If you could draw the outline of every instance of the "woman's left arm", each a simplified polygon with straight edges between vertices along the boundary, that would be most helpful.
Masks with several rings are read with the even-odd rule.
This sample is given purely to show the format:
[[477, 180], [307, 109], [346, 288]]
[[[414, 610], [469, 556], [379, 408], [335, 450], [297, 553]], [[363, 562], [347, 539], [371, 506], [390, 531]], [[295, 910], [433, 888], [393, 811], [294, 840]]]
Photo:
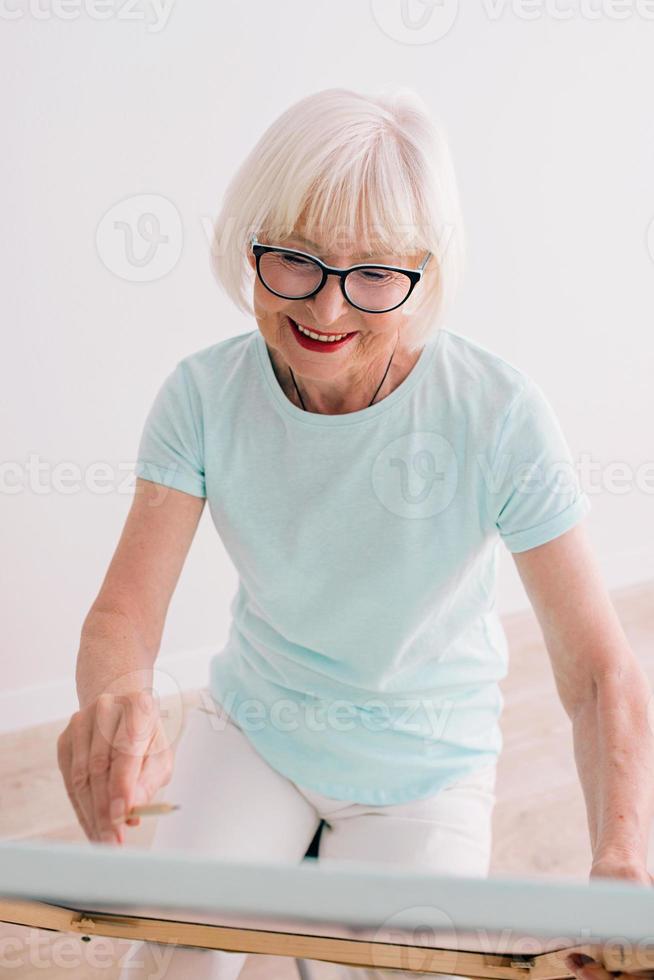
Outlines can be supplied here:
[[646, 867], [650, 827], [654, 811], [654, 716], [650, 683], [629, 645], [606, 588], [582, 523], [544, 545], [513, 554], [517, 569], [541, 627], [561, 701], [572, 722], [575, 760], [585, 799], [593, 858], [590, 877], [619, 877], [650, 885], [654, 882]]

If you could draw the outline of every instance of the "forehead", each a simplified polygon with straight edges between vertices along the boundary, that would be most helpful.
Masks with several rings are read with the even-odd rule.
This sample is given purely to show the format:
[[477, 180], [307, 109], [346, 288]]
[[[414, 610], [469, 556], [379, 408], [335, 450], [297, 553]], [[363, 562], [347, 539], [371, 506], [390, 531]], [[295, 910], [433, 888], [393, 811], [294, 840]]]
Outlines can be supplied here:
[[321, 233], [314, 233], [311, 237], [308, 233], [293, 229], [276, 237], [278, 244], [284, 244], [310, 252], [331, 264], [354, 264], [367, 261], [389, 264], [402, 264], [414, 258], [417, 252], [409, 247], [398, 238], [396, 242], [388, 240], [387, 236], [357, 236], [348, 231]]

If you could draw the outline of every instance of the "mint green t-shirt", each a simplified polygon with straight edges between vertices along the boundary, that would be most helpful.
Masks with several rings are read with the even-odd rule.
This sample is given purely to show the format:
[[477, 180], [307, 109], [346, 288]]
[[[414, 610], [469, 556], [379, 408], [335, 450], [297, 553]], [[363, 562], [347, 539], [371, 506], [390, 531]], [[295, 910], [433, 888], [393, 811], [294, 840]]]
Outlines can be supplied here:
[[495, 604], [499, 540], [513, 553], [531, 549], [563, 534], [586, 515], [591, 502], [581, 489], [568, 446], [554, 412], [539, 386], [516, 366], [463, 336], [442, 328], [423, 348], [411, 372], [390, 395], [359, 411], [338, 415], [306, 412], [288, 400], [276, 377], [263, 336], [257, 328], [185, 356], [162, 383], [147, 417], [139, 445], [135, 475], [207, 499], [212, 520], [239, 576], [228, 639], [211, 660], [209, 689], [272, 767], [299, 785], [336, 798], [375, 805], [399, 803], [428, 796], [477, 769], [495, 764], [502, 747], [499, 719], [504, 702], [498, 683], [507, 674], [508, 649]]

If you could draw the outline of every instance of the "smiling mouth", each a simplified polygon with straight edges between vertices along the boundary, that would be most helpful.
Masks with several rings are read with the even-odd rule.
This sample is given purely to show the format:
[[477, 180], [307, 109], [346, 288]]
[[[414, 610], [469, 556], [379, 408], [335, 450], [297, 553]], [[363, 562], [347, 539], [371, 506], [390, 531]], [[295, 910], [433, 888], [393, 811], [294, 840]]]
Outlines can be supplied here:
[[289, 316], [288, 318], [291, 322], [298, 330], [302, 334], [312, 339], [328, 344], [346, 338], [356, 332], [328, 333], [323, 331], [319, 331], [312, 327], [305, 326], [299, 323]]

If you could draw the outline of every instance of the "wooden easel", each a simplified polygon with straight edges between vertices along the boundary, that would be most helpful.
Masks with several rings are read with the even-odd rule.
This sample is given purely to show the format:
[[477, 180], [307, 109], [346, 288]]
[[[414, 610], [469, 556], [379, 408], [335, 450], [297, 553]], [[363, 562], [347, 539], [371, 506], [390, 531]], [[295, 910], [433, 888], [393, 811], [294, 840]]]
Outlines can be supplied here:
[[82, 941], [90, 941], [95, 936], [222, 950], [326, 961], [358, 967], [401, 969], [408, 972], [441, 973], [490, 980], [554, 980], [572, 976], [563, 959], [571, 951], [589, 954], [611, 972], [639, 973], [643, 976], [654, 976], [654, 948], [632, 948], [633, 944], [578, 945], [532, 956], [524, 955], [443, 949], [428, 946], [380, 942], [367, 939], [348, 939], [305, 933], [215, 925], [173, 919], [118, 915], [33, 901], [0, 899], [0, 922], [78, 935]]

